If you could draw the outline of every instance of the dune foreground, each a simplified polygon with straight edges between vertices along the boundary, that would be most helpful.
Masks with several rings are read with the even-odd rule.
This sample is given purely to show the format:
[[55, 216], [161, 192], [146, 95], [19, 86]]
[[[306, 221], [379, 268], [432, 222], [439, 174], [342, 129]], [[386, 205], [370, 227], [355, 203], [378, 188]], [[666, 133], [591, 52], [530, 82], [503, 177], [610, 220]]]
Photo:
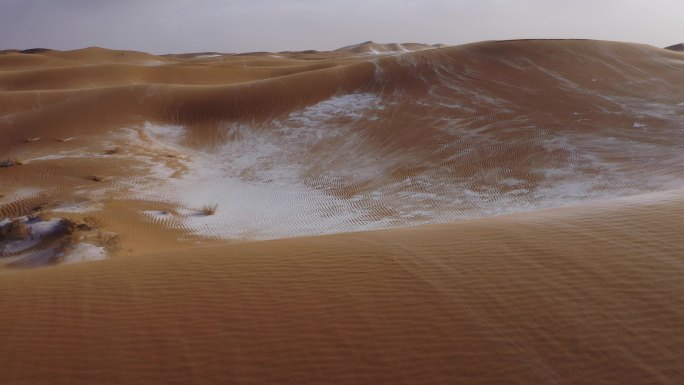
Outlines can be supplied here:
[[232, 54], [208, 53], [162, 55], [101, 49], [1, 51], [0, 58], [0, 384], [222, 384], [229, 383], [500, 384], [680, 384], [684, 382], [684, 72], [684, 53], [637, 44], [584, 40], [488, 41], [453, 47], [368, 42], [331, 51]]
[[683, 381], [684, 339], [684, 268], [681, 229], [684, 224], [684, 199], [680, 194], [609, 204], [560, 209], [416, 228], [271, 241], [133, 257], [9, 273], [0, 278], [1, 364], [0, 381], [4, 384], [214, 384], [237, 383], [489, 384], [496, 383], [543, 384], [679, 384]]

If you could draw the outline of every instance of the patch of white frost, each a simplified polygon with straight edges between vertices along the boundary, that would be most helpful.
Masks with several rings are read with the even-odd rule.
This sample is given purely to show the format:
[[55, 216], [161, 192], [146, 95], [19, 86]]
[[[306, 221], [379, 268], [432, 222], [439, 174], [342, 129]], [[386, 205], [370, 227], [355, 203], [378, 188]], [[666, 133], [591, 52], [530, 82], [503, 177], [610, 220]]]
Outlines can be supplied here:
[[[356, 207], [346, 200], [329, 195], [325, 191], [313, 188], [303, 183], [300, 174], [306, 164], [302, 164], [302, 154], [296, 149], [305, 149], [319, 141], [337, 137], [342, 126], [350, 122], [371, 118], [375, 111], [383, 108], [381, 96], [368, 93], [356, 93], [344, 95], [338, 95], [290, 114], [283, 120], [272, 122], [273, 127], [268, 130], [259, 130], [249, 126], [235, 124], [226, 129], [221, 145], [203, 152], [182, 146], [184, 135], [182, 127], [145, 124], [142, 130], [154, 146], [178, 149], [189, 156], [179, 161], [187, 171], [169, 178], [176, 171], [157, 159], [149, 158], [150, 169], [154, 171], [143, 183], [136, 184], [131, 188], [138, 199], [171, 203], [177, 207], [171, 212], [159, 211], [146, 211], [141, 213], [152, 220], [183, 229], [200, 236], [234, 239], [238, 238], [265, 239], [312, 234], [322, 234], [353, 230], [353, 219], [365, 213], [365, 209]], [[218, 210], [212, 215], [204, 215], [201, 211], [202, 206], [218, 204]]]
[[[29, 236], [24, 239], [0, 242], [0, 252], [6, 254], [15, 254], [29, 249], [39, 244], [43, 238], [57, 232], [61, 227], [61, 219], [54, 218], [48, 221], [41, 221], [36, 219], [30, 220], [26, 217], [16, 218], [28, 227]], [[0, 225], [4, 225], [12, 221], [8, 219], [1, 221]]]
[[80, 202], [76, 203], [65, 203], [58, 206], [50, 210], [59, 213], [85, 213], [98, 211], [102, 210], [103, 206], [102, 203], [84, 202]]
[[290, 114], [288, 119], [283, 125], [295, 128], [302, 127], [317, 127], [333, 119], [342, 117], [355, 120], [361, 119], [369, 115], [372, 110], [384, 110], [381, 97], [372, 93], [353, 93], [334, 97]]
[[63, 256], [63, 263], [66, 264], [80, 263], [83, 262], [107, 259], [108, 257], [104, 247], [100, 247], [87, 243], [79, 243], [71, 250], [67, 254]]
[[53, 234], [62, 226], [62, 220], [58, 218], [54, 218], [47, 221], [33, 220], [35, 221], [28, 221], [27, 224], [29, 227], [31, 236], [44, 237]]

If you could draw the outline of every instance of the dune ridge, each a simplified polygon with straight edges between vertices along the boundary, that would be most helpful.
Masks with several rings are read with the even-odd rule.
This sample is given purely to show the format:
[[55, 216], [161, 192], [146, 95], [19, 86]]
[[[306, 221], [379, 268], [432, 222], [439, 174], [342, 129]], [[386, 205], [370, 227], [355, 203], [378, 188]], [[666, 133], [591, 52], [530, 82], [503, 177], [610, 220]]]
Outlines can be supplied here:
[[[243, 56], [218, 54], [194, 56], [164, 55], [162, 64], [148, 65], [155, 57], [148, 54], [92, 48], [68, 52], [9, 53], [2, 55], [73, 61], [80, 65], [10, 70], [0, 72], [0, 129], [6, 139], [0, 145], [4, 157], [22, 161], [25, 165], [0, 170], [5, 181], [0, 211], [8, 216], [27, 215], [33, 207], [12, 190], [38, 187], [43, 205], [93, 200], [107, 219], [114, 201], [123, 199], [135, 207], [135, 224], [114, 229], [126, 241], [125, 227], [135, 226], [154, 233], [169, 227], [188, 234], [181, 243], [226, 238], [233, 242], [406, 226], [458, 220], [680, 188], [682, 156], [682, 62], [678, 54], [643, 45], [588, 40], [481, 42], [453, 47], [408, 46], [420, 50], [359, 57], [355, 48], [378, 46], [371, 42], [330, 52]], [[217, 216], [199, 217], [197, 209], [208, 204], [219, 204]], [[193, 193], [197, 186], [216, 193]]]
[[666, 47], [665, 49], [681, 52], [684, 51], [684, 43], [679, 43], [674, 45]]

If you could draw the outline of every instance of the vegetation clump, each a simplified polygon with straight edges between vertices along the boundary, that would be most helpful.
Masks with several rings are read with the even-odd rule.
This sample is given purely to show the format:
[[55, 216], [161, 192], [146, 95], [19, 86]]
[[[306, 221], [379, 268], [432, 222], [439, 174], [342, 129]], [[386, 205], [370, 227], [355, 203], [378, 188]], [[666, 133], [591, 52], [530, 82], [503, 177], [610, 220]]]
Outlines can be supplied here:
[[83, 221], [79, 222], [78, 224], [78, 228], [83, 231], [89, 231], [98, 228], [102, 227], [103, 225], [102, 221], [100, 219], [90, 216], [83, 218]]
[[113, 147], [115, 148], [111, 148], [103, 152], [105, 153], [102, 154], [107, 155], [113, 155], [118, 154], [121, 152], [121, 148], [119, 147]]
[[72, 220], [67, 218], [63, 218], [60, 222], [61, 227], [60, 232], [61, 237], [62, 235], [61, 242], [63, 247], [68, 247], [77, 244], [81, 237], [80, 229], [78, 223]]
[[28, 226], [24, 223], [18, 219], [16, 219], [6, 224], [0, 228], [0, 240], [21, 240], [27, 238], [30, 234], [30, 230]]
[[113, 251], [118, 251], [121, 247], [121, 240], [119, 234], [111, 232], [99, 231], [97, 235], [96, 242], [99, 245], [106, 248], [108, 250]]
[[204, 205], [200, 210], [202, 213], [203, 214], [206, 216], [214, 215], [216, 212], [218, 208], [218, 204], [206, 204], [208, 205]]
[[7, 158], [8, 159], [2, 160], [0, 162], [0, 167], [2, 168], [6, 168], [22, 164], [21, 162], [15, 159], [11, 159]]

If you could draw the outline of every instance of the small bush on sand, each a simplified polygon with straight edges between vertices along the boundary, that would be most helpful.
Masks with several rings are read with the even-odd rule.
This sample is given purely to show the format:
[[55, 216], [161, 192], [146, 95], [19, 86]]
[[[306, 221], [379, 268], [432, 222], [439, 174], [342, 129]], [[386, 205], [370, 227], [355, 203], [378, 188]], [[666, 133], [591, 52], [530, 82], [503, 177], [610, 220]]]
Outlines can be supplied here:
[[102, 227], [103, 225], [102, 221], [96, 217], [88, 216], [89, 217], [85, 217], [82, 221], [78, 223], [78, 228], [83, 231], [89, 231], [98, 228]]
[[26, 238], [30, 235], [30, 231], [28, 226], [24, 223], [17, 219], [16, 219], [11, 222], [1, 227], [0, 228], [0, 240], [21, 240]]
[[39, 211], [33, 211], [32, 213], [28, 214], [27, 215], [28, 222], [31, 222], [36, 221], [41, 222], [50, 220], [50, 215], [47, 213]]
[[77, 244], [81, 237], [80, 230], [77, 223], [67, 218], [63, 218], [61, 221], [61, 232], [63, 244], [68, 244], [72, 245]]
[[103, 177], [95, 175], [94, 175], [89, 178], [92, 181], [99, 182], [103, 180]]
[[65, 235], [72, 234], [78, 232], [78, 223], [72, 220], [67, 218], [63, 218], [60, 222], [62, 229], [63, 234], [67, 234]]
[[31, 208], [31, 212], [35, 214], [39, 213], [45, 209], [47, 205], [46, 203], [40, 203], [32, 207]]
[[3, 160], [0, 161], [0, 167], [5, 168], [14, 166], [19, 165], [23, 164], [22, 163], [15, 159], [8, 159], [10, 158]]
[[118, 154], [121, 152], [121, 148], [117, 147], [116, 147], [109, 149], [104, 152], [103, 154], [108, 155], [113, 155]]
[[218, 204], [207, 204], [202, 207], [200, 211], [206, 216], [213, 215], [216, 213], [218, 206]]
[[119, 234], [114, 233], [110, 232], [99, 231], [97, 236], [96, 243], [101, 246], [106, 248], [108, 250], [113, 251], [118, 251], [121, 247], [121, 240]]

